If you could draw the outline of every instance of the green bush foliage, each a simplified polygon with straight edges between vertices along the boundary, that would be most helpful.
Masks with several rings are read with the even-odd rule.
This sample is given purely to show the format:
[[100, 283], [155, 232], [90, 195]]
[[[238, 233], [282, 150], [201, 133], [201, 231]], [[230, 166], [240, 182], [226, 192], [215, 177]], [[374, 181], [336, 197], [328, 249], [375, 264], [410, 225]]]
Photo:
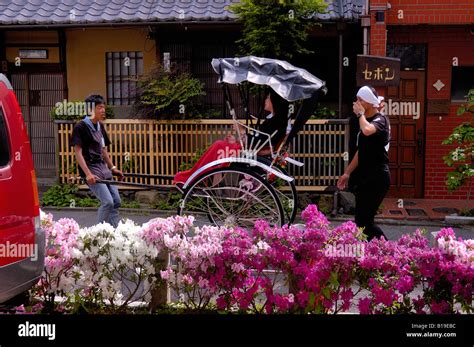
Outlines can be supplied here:
[[[464, 122], [455, 128], [450, 136], [441, 143], [444, 145], [457, 145], [457, 147], [450, 151], [448, 155], [442, 157], [446, 165], [455, 169], [448, 173], [447, 176], [446, 184], [449, 190], [453, 191], [464, 185], [468, 181], [471, 189], [472, 186], [472, 178], [474, 174], [474, 117], [472, 117], [470, 122]], [[467, 103], [459, 107], [456, 114], [460, 115], [467, 113], [474, 115], [474, 88], [471, 88], [467, 96]], [[469, 199], [471, 191], [469, 188], [468, 199]]]
[[239, 21], [243, 23], [243, 37], [236, 42], [241, 45], [241, 50], [244, 55], [250, 55], [287, 60], [291, 60], [295, 54], [304, 54], [313, 53], [309, 48], [308, 31], [318, 23], [314, 16], [325, 11], [327, 6], [323, 0], [242, 0], [239, 2], [228, 7], [229, 9], [236, 14]]
[[176, 67], [167, 72], [162, 66], [155, 66], [146, 74], [138, 79], [138, 95], [137, 112], [141, 115], [148, 117], [171, 119], [188, 117], [195, 118], [201, 114], [198, 111], [199, 97], [205, 95], [203, 83], [197, 79], [192, 77], [188, 73], [180, 72]]

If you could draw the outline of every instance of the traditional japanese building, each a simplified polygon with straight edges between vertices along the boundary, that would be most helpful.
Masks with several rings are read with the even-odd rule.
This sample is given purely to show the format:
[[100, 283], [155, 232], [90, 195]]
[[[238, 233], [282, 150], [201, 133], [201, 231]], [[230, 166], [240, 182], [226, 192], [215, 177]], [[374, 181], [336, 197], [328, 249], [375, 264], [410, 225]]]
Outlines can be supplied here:
[[[8, 0], [0, 3], [0, 59], [3, 71], [11, 80], [19, 100], [30, 135], [38, 177], [54, 177], [55, 163], [54, 128], [49, 113], [57, 101], [68, 100], [80, 100], [93, 91], [105, 96], [109, 105], [113, 106], [117, 118], [133, 117], [134, 90], [136, 85], [132, 78], [142, 75], [156, 63], [168, 59], [204, 82], [206, 94], [203, 102], [213, 114], [228, 116], [224, 106], [222, 89], [217, 85], [217, 78], [210, 65], [211, 59], [216, 57], [235, 56], [239, 51], [235, 42], [241, 35], [241, 26], [227, 7], [239, 0], [203, 0], [195, 1], [173, 0], [158, 1], [151, 4], [147, 1], [99, 0], [69, 1], [65, 0], [21, 1]], [[359, 24], [359, 15], [363, 13], [363, 0], [328, 1], [327, 13], [318, 15], [311, 19], [324, 24], [311, 34], [311, 45], [315, 53], [296, 64], [304, 66], [328, 83], [329, 94], [324, 101], [327, 106], [335, 110], [343, 109], [345, 114], [350, 113], [350, 101], [355, 90], [355, 62], [346, 66], [343, 74], [339, 62], [343, 55], [355, 58], [362, 45], [362, 31]], [[341, 79], [350, 91], [345, 93], [338, 88]], [[120, 63], [128, 58], [128, 65]]]
[[[135, 77], [144, 73], [155, 63], [168, 59], [204, 82], [207, 94], [203, 101], [209, 109], [226, 117], [222, 94], [210, 65], [211, 57], [235, 56], [239, 50], [235, 43], [241, 32], [241, 26], [226, 6], [239, 0], [167, 0], [150, 3], [146, 1], [104, 0], [68, 1], [64, 0], [20, 1], [9, 0], [0, 3], [0, 57], [3, 72], [9, 76], [19, 99], [28, 126], [39, 178], [54, 176], [54, 128], [48, 114], [55, 103], [62, 100], [81, 100], [92, 91], [101, 93], [114, 108], [118, 117], [133, 117], [132, 107], [134, 100]], [[470, 187], [466, 186], [452, 193], [447, 192], [445, 182], [448, 169], [442, 158], [453, 147], [440, 145], [455, 126], [470, 119], [467, 115], [457, 116], [456, 111], [470, 87], [474, 87], [474, 5], [473, 1], [431, 0], [327, 0], [328, 12], [311, 19], [322, 22], [310, 35], [312, 55], [291, 63], [304, 67], [327, 83], [329, 93], [322, 102], [342, 118], [351, 117], [352, 102], [356, 91], [356, 57], [360, 54], [401, 58], [401, 78], [399, 87], [382, 88], [379, 92], [386, 97], [386, 112], [390, 114], [392, 133], [390, 156], [392, 184], [389, 196], [401, 198], [445, 198], [466, 199]], [[120, 64], [127, 58], [129, 65]]]

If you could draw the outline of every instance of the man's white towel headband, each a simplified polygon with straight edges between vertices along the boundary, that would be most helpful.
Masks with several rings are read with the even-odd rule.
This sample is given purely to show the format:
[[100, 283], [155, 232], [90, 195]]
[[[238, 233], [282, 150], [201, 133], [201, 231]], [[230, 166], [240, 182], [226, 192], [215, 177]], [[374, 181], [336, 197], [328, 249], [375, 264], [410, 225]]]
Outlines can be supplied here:
[[357, 96], [361, 98], [365, 101], [369, 103], [373, 104], [374, 107], [379, 107], [381, 102], [384, 100], [384, 97], [376, 97], [374, 93], [372, 92], [371, 88], [367, 86], [364, 86], [359, 89]]

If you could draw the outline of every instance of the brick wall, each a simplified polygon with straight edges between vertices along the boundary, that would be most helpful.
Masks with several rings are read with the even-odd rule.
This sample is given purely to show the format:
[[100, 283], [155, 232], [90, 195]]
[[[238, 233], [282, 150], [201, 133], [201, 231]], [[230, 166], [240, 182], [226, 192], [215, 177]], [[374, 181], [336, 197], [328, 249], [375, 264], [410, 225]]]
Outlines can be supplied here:
[[[391, 8], [387, 12], [387, 24], [403, 25], [424, 24], [470, 24], [474, 23], [474, 1], [470, 0], [390, 0]], [[403, 11], [403, 18], [400, 18], [399, 11]]]
[[[386, 56], [386, 48], [387, 26], [396, 25], [417, 25], [422, 24], [445, 25], [460, 25], [464, 24], [474, 27], [474, 0], [370, 0], [370, 8], [371, 24], [370, 33], [370, 55]], [[381, 11], [385, 13], [385, 22], [381, 23], [376, 23], [375, 16], [377, 11]], [[388, 3], [390, 3], [391, 9], [386, 8]]]
[[[387, 0], [372, 0], [369, 7], [370, 9], [371, 22], [370, 33], [370, 46], [369, 44], [370, 51], [370, 55], [382, 56], [386, 56], [386, 45], [387, 35], [386, 20], [382, 23], [376, 23], [376, 12], [381, 10], [377, 8], [382, 8], [387, 6]], [[385, 12], [385, 9], [380, 11]]]
[[[388, 43], [426, 43], [428, 48], [426, 96], [428, 100], [450, 100], [452, 57], [458, 57], [460, 66], [465, 65], [474, 65], [474, 36], [470, 32], [470, 26], [431, 27], [396, 27], [390, 26], [388, 33]], [[446, 146], [440, 144], [452, 131], [454, 127], [465, 121], [470, 121], [469, 115], [457, 116], [456, 111], [459, 104], [451, 104], [449, 115], [443, 114], [426, 114], [426, 124], [425, 179], [425, 198], [454, 199], [467, 199], [468, 189], [467, 185], [452, 193], [448, 192], [445, 185], [446, 173], [450, 171], [441, 158], [455, 146]], [[433, 85], [439, 78], [446, 86], [438, 92]], [[474, 193], [474, 186], [471, 198]]]

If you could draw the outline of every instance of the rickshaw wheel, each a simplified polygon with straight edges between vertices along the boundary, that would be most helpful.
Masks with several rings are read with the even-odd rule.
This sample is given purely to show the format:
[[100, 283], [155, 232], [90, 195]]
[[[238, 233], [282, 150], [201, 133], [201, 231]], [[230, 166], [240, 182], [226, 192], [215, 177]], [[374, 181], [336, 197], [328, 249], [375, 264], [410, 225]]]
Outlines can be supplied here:
[[[263, 169], [256, 167], [252, 167], [253, 172], [257, 172], [260, 176], [264, 178], [266, 182], [272, 186], [275, 191], [282, 206], [286, 224], [292, 224], [296, 218], [298, 206], [298, 199], [296, 187], [294, 181], [289, 182], [275, 177], [270, 177], [269, 173]], [[266, 157], [258, 156], [256, 160], [268, 166], [271, 165], [272, 160]], [[285, 175], [289, 176], [288, 172], [284, 169], [277, 166], [272, 166], [275, 170], [279, 171]], [[248, 168], [247, 164], [235, 163], [231, 167]]]
[[218, 226], [239, 227], [251, 229], [257, 220], [265, 220], [271, 225], [282, 226], [285, 220], [282, 206], [274, 189], [268, 182], [258, 174], [244, 168], [218, 168], [205, 173], [200, 176], [184, 191], [182, 200], [178, 209], [178, 215], [207, 215], [211, 223]]
[[[272, 186], [276, 191], [282, 206], [285, 217], [288, 224], [292, 224], [296, 218], [298, 206], [298, 198], [296, 186], [294, 180], [290, 182], [276, 178], [271, 180], [268, 173], [264, 172], [265, 176], [267, 180]], [[259, 156], [256, 160], [269, 166], [271, 165], [272, 160], [268, 158]], [[272, 167], [287, 176], [289, 176], [288, 172], [283, 168], [276, 166]]]

